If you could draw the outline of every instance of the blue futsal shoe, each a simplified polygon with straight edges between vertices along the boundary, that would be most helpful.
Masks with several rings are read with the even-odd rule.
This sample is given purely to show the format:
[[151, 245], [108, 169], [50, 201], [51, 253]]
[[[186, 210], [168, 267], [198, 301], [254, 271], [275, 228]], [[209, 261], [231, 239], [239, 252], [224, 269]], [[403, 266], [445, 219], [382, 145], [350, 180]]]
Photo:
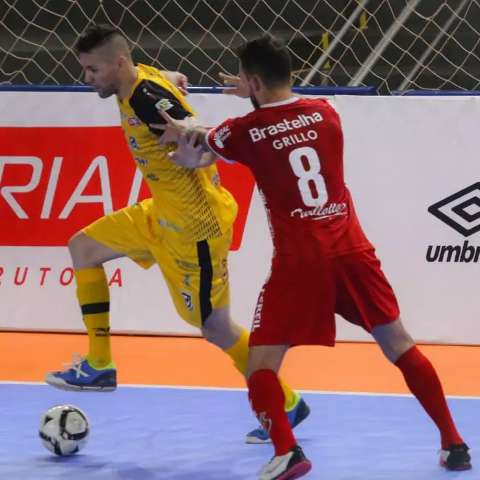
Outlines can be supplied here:
[[113, 391], [117, 388], [116, 373], [116, 368], [112, 362], [107, 367], [100, 369], [93, 368], [86, 359], [77, 356], [67, 370], [61, 371], [51, 372], [47, 374], [45, 379], [46, 383], [52, 386], [63, 390], [74, 391], [99, 391], [104, 392]]
[[[296, 404], [291, 410], [286, 412], [290, 424], [293, 429], [310, 415], [310, 408], [303, 399], [299, 396]], [[246, 443], [251, 444], [262, 444], [271, 442], [269, 435], [265, 429], [261, 426], [249, 432], [246, 436]]]

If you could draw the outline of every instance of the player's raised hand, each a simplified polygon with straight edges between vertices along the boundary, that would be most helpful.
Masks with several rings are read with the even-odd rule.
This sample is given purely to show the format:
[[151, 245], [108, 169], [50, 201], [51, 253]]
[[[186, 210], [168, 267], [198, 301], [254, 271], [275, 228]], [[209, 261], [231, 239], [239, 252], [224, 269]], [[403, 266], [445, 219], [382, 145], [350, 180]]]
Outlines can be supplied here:
[[177, 149], [174, 151], [169, 153], [168, 155], [171, 160], [178, 165], [185, 168], [195, 168], [200, 166], [204, 151], [201, 144], [198, 141], [198, 133], [194, 132], [189, 134], [185, 131], [179, 135], [177, 142]]
[[189, 125], [187, 121], [183, 120], [177, 120], [171, 117], [166, 111], [161, 108], [156, 108], [161, 117], [165, 120], [164, 124], [153, 123], [149, 124], [149, 127], [154, 130], [158, 130], [164, 132], [159, 139], [159, 143], [163, 145], [167, 143], [178, 142], [181, 135], [187, 131]]
[[250, 94], [248, 86], [243, 83], [239, 76], [230, 75], [220, 72], [219, 75], [223, 82], [225, 86], [230, 87], [224, 89], [223, 93], [230, 95], [234, 95], [243, 98], [249, 98]]

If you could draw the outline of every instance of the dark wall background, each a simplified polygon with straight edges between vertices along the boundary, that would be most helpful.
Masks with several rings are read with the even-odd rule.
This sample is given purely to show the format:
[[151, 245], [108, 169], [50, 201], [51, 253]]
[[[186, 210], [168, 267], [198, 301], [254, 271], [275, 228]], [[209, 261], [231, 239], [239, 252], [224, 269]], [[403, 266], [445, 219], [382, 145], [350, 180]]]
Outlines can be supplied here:
[[[81, 71], [71, 48], [79, 34], [90, 22], [114, 24], [120, 28], [134, 45], [133, 53], [136, 61], [155, 65], [167, 69], [179, 69], [188, 75], [193, 85], [211, 85], [217, 83], [218, 71], [236, 72], [237, 64], [233, 49], [243, 41], [268, 31], [284, 39], [291, 48], [298, 84], [322, 52], [322, 34], [338, 31], [356, 6], [356, 0], [282, 0], [206, 0], [200, 1], [120, 0], [16, 0], [0, 0], [0, 83], [69, 84], [81, 81]], [[411, 88], [478, 89], [480, 74], [479, 46], [480, 10], [478, 1], [471, 0], [462, 12], [464, 21], [455, 21], [438, 46], [442, 53], [428, 58], [428, 68], [422, 69]], [[445, 23], [462, 0], [435, 1], [423, 0], [361, 84], [379, 86], [381, 94], [397, 88], [439, 31], [439, 26]], [[352, 28], [333, 52], [329, 62], [309, 82], [314, 85], [346, 85], [405, 6], [408, 0], [371, 0], [368, 5], [368, 25], [366, 29]]]

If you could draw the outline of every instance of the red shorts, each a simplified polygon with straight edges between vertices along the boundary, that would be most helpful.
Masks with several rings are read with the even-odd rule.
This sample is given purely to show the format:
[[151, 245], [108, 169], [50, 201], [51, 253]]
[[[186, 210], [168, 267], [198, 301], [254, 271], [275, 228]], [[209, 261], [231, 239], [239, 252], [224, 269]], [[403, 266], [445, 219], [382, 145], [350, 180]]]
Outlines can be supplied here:
[[255, 311], [249, 345], [335, 345], [335, 312], [350, 322], [359, 325], [369, 332], [375, 327], [393, 322], [399, 317], [399, 307], [393, 290], [381, 269], [380, 262], [372, 249], [317, 262], [303, 262], [279, 255], [273, 259], [271, 274], [260, 293]]

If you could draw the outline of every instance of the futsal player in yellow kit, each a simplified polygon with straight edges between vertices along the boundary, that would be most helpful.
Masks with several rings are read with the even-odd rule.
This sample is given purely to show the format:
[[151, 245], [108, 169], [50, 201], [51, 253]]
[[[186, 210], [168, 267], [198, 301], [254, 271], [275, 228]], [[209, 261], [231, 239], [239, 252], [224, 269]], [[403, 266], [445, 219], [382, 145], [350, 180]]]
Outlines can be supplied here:
[[[116, 94], [123, 129], [132, 155], [150, 190], [152, 197], [101, 218], [74, 235], [68, 245], [74, 267], [78, 301], [89, 338], [89, 351], [86, 357], [78, 360], [67, 370], [47, 373], [46, 383], [65, 390], [92, 391], [111, 391], [116, 389], [116, 371], [111, 352], [109, 308], [109, 290], [103, 264], [110, 260], [126, 256], [146, 269], [157, 263], [164, 276], [178, 314], [186, 321], [200, 329], [204, 338], [220, 348], [232, 359], [236, 368], [244, 375], [246, 369], [249, 333], [230, 319], [227, 259], [237, 207], [233, 196], [222, 186], [215, 166], [197, 170], [181, 168], [170, 161], [167, 155], [175, 146], [159, 145], [157, 132], [149, 128], [149, 124], [165, 122], [156, 109], [160, 107], [176, 119], [193, 118], [193, 112], [181, 93], [186, 87], [186, 78], [177, 72], [160, 71], [152, 67], [133, 64], [126, 38], [113, 27], [97, 25], [89, 28], [78, 40], [76, 49], [85, 74], [85, 81], [95, 89], [102, 99]], [[282, 382], [286, 409], [291, 423], [294, 427], [308, 416], [309, 408], [300, 396]], [[260, 427], [247, 434], [247, 443], [263, 443], [269, 441], [268, 433]]]

